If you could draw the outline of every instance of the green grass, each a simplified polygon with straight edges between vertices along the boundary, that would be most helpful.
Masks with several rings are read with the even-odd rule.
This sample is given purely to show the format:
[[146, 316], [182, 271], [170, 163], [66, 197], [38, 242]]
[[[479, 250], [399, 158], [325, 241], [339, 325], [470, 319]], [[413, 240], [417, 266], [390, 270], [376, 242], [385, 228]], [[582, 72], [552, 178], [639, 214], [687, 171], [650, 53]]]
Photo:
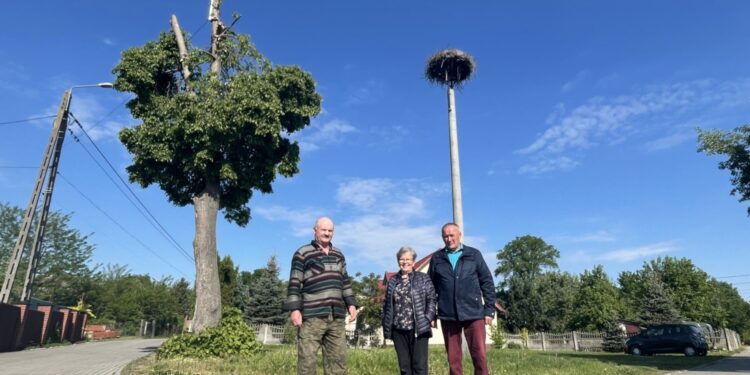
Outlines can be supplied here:
[[[685, 357], [681, 355], [660, 355], [649, 357], [638, 357], [617, 353], [555, 352], [546, 352], [526, 350], [505, 350], [489, 349], [488, 358], [491, 374], [568, 375], [596, 375], [619, 374], [629, 375], [658, 374], [664, 371], [671, 371], [691, 368], [717, 360], [731, 354], [726, 352], [712, 352], [706, 357]], [[121, 374], [126, 375], [186, 375], [267, 374], [277, 375], [296, 374], [296, 349], [291, 346], [266, 346], [261, 353], [248, 358], [194, 360], [186, 359], [174, 359], [157, 361], [153, 355], [147, 356], [128, 365]], [[389, 348], [366, 350], [350, 350], [348, 356], [348, 369], [350, 374], [366, 375], [371, 374], [398, 374], [398, 368], [394, 348]], [[431, 374], [448, 374], [446, 354], [441, 346], [432, 346], [430, 350], [429, 365]], [[472, 366], [469, 357], [464, 357], [464, 372], [471, 373]], [[322, 361], [319, 357], [319, 373], [322, 373]]]

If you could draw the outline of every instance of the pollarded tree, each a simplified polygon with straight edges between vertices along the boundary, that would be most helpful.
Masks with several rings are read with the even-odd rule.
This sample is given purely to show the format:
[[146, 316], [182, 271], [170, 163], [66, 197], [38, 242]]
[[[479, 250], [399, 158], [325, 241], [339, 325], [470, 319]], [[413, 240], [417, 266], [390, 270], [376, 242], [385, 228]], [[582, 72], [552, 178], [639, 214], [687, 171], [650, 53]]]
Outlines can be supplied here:
[[134, 98], [127, 103], [133, 117], [140, 120], [142, 124], [120, 131], [120, 139], [132, 156], [133, 162], [127, 169], [130, 180], [146, 187], [155, 183], [164, 191], [171, 202], [179, 206], [193, 204], [195, 211], [195, 238], [193, 243], [196, 268], [196, 299], [194, 327], [197, 332], [217, 324], [221, 317], [221, 300], [217, 268], [216, 231], [217, 212], [222, 209], [226, 219], [243, 227], [250, 219], [250, 210], [247, 204], [254, 192], [271, 193], [276, 174], [290, 177], [298, 172], [299, 146], [289, 135], [309, 125], [311, 118], [319, 113], [321, 100], [311, 75], [296, 66], [274, 66], [255, 49], [247, 35], [237, 34], [220, 24], [218, 8], [220, 2], [213, 2], [212, 52], [202, 51], [187, 44], [183, 57], [175, 33], [162, 33], [158, 39], [124, 51], [120, 62], [114, 69], [116, 90], [134, 93]]
[[[709, 155], [726, 155], [728, 159], [719, 163], [719, 168], [729, 170], [731, 175], [731, 182], [733, 186], [730, 194], [739, 196], [739, 201], [742, 202], [750, 200], [750, 125], [744, 125], [731, 131], [711, 130], [704, 130], [698, 129], [699, 146], [698, 151], [703, 152]], [[750, 216], [750, 206], [747, 211]]]

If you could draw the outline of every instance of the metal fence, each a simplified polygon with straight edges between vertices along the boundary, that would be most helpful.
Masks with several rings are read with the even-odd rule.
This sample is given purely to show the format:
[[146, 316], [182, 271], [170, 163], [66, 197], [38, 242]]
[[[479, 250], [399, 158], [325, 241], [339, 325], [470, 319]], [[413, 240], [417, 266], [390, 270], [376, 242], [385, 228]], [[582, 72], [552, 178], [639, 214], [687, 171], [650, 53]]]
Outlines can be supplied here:
[[[527, 334], [526, 340], [521, 334], [503, 333], [506, 345], [512, 343], [528, 349], [539, 350], [603, 351], [605, 332], [580, 332], [575, 331], [559, 333], [537, 332]], [[741, 347], [742, 343], [740, 336], [735, 331], [728, 329], [718, 329], [704, 334], [712, 350], [733, 350]], [[350, 347], [361, 348], [379, 347], [383, 344], [382, 333], [378, 330], [359, 331], [351, 330], [346, 330], [347, 342]], [[249, 325], [256, 333], [256, 339], [264, 344], [279, 344], [284, 343], [285, 331], [285, 325]], [[623, 334], [623, 340], [627, 339], [627, 335]]]

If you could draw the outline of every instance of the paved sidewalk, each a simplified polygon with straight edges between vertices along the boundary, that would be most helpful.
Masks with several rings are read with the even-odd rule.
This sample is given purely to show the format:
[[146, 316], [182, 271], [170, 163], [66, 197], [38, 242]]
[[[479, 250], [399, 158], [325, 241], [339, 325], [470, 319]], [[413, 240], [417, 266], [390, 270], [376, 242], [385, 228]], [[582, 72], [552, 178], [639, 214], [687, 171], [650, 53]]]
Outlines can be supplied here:
[[750, 374], [750, 347], [746, 347], [743, 351], [730, 357], [725, 358], [709, 364], [692, 369], [680, 371], [670, 374], [695, 375], [713, 375], [746, 374]]
[[0, 353], [0, 374], [9, 375], [117, 375], [129, 362], [153, 352], [165, 339], [119, 339], [106, 341], [81, 343], [50, 348], [43, 348], [14, 352]]

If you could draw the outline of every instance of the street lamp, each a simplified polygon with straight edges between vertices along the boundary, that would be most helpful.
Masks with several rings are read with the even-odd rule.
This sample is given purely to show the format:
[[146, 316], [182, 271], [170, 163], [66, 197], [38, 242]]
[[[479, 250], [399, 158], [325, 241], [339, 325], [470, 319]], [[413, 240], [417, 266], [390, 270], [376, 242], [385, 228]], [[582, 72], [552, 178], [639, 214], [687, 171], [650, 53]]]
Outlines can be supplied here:
[[30, 299], [32, 285], [41, 251], [41, 247], [44, 234], [62, 146], [67, 128], [68, 118], [73, 89], [91, 87], [112, 88], [114, 84], [107, 82], [95, 84], [73, 86], [64, 92], [63, 96], [38, 173], [33, 192], [25, 213], [24, 218], [11, 257], [7, 266], [5, 276], [0, 293], [0, 303], [8, 303], [16, 274], [31, 227], [43, 186], [46, 177], [47, 184], [40, 218], [34, 234], [34, 241], [29, 254], [29, 260], [21, 301], [26, 302]]

